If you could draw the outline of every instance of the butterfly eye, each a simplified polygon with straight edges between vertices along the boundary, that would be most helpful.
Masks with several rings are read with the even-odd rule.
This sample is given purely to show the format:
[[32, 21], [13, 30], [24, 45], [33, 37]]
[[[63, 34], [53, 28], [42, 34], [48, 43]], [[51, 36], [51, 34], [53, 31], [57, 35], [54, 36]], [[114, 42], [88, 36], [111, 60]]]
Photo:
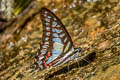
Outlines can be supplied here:
[[77, 51], [82, 52], [82, 48], [79, 47], [78, 49], [80, 50]]

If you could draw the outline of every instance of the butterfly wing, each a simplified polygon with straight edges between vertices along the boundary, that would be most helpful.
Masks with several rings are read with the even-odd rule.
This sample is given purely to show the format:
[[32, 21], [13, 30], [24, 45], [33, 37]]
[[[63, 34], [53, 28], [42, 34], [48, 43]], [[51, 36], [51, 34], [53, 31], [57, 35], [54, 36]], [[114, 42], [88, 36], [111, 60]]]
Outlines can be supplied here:
[[43, 35], [42, 42], [43, 42], [40, 47], [40, 51], [37, 54], [37, 63], [40, 68], [40, 69], [44, 69], [44, 68], [52, 66], [56, 66], [62, 63], [64, 59], [65, 60], [69, 55], [71, 55], [74, 50], [74, 48], [71, 37], [70, 36], [62, 23], [56, 15], [54, 14], [49, 10], [45, 8], [42, 8], [40, 14], [41, 19], [43, 26]]

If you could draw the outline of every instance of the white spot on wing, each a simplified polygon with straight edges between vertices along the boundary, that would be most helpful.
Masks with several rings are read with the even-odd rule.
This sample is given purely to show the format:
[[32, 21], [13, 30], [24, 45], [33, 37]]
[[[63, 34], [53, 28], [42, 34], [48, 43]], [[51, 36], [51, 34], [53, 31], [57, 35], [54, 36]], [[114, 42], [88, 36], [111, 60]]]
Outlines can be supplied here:
[[67, 46], [65, 48], [64, 52], [65, 52], [69, 49], [70, 45], [70, 40], [67, 44]]
[[65, 43], [67, 40], [67, 36], [64, 40]]
[[40, 60], [44, 58], [44, 56], [40, 56], [39, 59]]
[[43, 13], [47, 14], [49, 12], [46, 11]]
[[50, 36], [50, 32], [46, 32], [46, 35], [49, 36]]

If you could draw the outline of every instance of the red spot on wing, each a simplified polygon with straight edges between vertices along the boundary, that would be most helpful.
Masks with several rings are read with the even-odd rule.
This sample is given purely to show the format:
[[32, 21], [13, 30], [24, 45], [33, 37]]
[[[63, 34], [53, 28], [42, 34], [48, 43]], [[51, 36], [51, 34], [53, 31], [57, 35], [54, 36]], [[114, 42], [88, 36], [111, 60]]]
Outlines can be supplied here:
[[57, 62], [59, 60], [57, 59], [52, 62], [53, 64]]
[[47, 54], [49, 56], [51, 56], [49, 51]]
[[49, 63], [50, 68], [52, 65], [52, 63]]
[[46, 68], [47, 65], [45, 61], [44, 60], [44, 65]]
[[45, 60], [48, 60], [48, 56], [45, 56]]

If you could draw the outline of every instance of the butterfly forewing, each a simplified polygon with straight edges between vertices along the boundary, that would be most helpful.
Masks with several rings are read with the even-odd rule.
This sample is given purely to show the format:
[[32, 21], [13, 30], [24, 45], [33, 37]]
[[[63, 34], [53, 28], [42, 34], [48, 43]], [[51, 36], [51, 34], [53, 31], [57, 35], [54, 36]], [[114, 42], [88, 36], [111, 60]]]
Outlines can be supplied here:
[[56, 15], [54, 14], [49, 10], [45, 8], [42, 8], [40, 14], [41, 19], [43, 26], [43, 33], [42, 44], [41, 44], [39, 53], [36, 55], [40, 55], [37, 58], [37, 62], [39, 67], [42, 69], [47, 68], [45, 67], [55, 66], [59, 64], [61, 64], [62, 61], [68, 57], [66, 56], [69, 56], [74, 50], [73, 44], [71, 39], [70, 36], [62, 23], [58, 18], [59, 17], [54, 16]]

